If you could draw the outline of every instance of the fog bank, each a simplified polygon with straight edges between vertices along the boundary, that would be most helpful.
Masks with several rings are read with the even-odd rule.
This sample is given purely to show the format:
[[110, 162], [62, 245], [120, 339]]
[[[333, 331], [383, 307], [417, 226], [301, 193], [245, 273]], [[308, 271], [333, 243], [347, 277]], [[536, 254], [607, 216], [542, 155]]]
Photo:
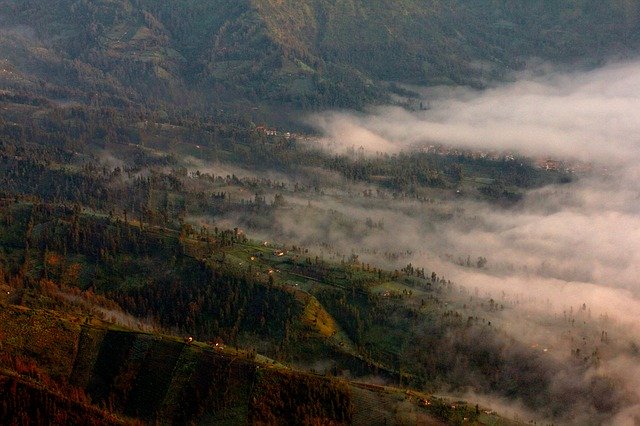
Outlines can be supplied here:
[[308, 121], [325, 135], [325, 141], [340, 149], [361, 147], [370, 152], [396, 152], [413, 148], [423, 148], [433, 143], [478, 150], [502, 150], [537, 156], [551, 156], [589, 161], [626, 161], [638, 156], [638, 143], [640, 139], [640, 62], [631, 62], [612, 65], [589, 72], [570, 74], [550, 74], [540, 77], [522, 79], [510, 84], [482, 91], [460, 88], [438, 88], [422, 90], [423, 104], [431, 107], [426, 111], [411, 112], [399, 107], [376, 107], [368, 114], [345, 112], [329, 112], [310, 117]]

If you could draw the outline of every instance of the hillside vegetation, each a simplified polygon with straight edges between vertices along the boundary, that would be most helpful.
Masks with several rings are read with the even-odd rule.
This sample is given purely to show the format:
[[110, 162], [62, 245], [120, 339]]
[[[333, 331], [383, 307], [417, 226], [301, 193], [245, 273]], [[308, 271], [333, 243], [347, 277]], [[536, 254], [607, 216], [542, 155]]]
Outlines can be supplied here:
[[[457, 424], [466, 417], [482, 424], [496, 424], [491, 411], [434, 398], [433, 392], [463, 392], [468, 389], [523, 401], [526, 406], [562, 421], [584, 400], [589, 412], [606, 418], [628, 397], [625, 390], [608, 393], [617, 386], [616, 377], [598, 376], [579, 393], [552, 384], [557, 376], [581, 377], [616, 349], [632, 353], [634, 347], [622, 339], [604, 339], [599, 325], [580, 321], [552, 319], [568, 341], [580, 333], [580, 352], [571, 346], [571, 362], [562, 364], [529, 342], [513, 339], [499, 317], [515, 312], [518, 299], [497, 301], [479, 293], [474, 295], [434, 272], [405, 261], [408, 249], [381, 246], [379, 260], [396, 263], [386, 267], [323, 240], [287, 238], [288, 228], [306, 218], [320, 223], [323, 231], [358, 242], [369, 236], [384, 235], [385, 221], [375, 217], [355, 217], [318, 204], [341, 193], [360, 203], [417, 204], [433, 213], [434, 224], [455, 219], [447, 203], [471, 198], [506, 206], [519, 204], [522, 191], [572, 179], [575, 175], [540, 168], [525, 159], [477, 158], [465, 154], [424, 152], [368, 157], [329, 154], [306, 148], [302, 139], [268, 135], [243, 122], [211, 122], [174, 112], [161, 118], [161, 111], [56, 105], [54, 100], [8, 92], [0, 96], [0, 324], [1, 385], [11, 390], [0, 406], [7, 423], [33, 415], [34, 406], [45, 404], [51, 414], [70, 421], [85, 411], [90, 418], [127, 422], [132, 418], [150, 421], [163, 416], [182, 421], [184, 412], [201, 420], [211, 411], [231, 419], [255, 419], [266, 423], [289, 414], [292, 423], [319, 424], [334, 419], [336, 423], [379, 424], [398, 415], [413, 424], [421, 415]], [[218, 368], [198, 367], [198, 355], [190, 359], [194, 346], [211, 355], [220, 341], [229, 355], [250, 369], [267, 366], [283, 376], [250, 374], [251, 391], [245, 385], [223, 396], [207, 387]], [[358, 387], [349, 401], [342, 397], [331, 376]], [[486, 260], [467, 257], [458, 262], [468, 268], [482, 268]], [[405, 391], [365, 383], [373, 378], [376, 383], [393, 384]], [[266, 229], [274, 236], [251, 240]], [[308, 395], [304, 404], [291, 395]], [[292, 406], [304, 407], [290, 414]]]
[[484, 85], [487, 81], [504, 78], [510, 70], [522, 68], [526, 60], [536, 57], [555, 62], [580, 62], [588, 64], [634, 51], [638, 47], [640, 18], [637, 2], [626, 0], [558, 2], [553, 1], [359, 0], [193, 0], [174, 2], [151, 0], [82, 1], [78, 0], [1, 0], [0, 6], [2, 69], [1, 85], [39, 91], [63, 99], [95, 100], [98, 92], [110, 95], [100, 101], [118, 104], [133, 102], [156, 104], [167, 100], [182, 106], [207, 109], [216, 104], [243, 108], [258, 103], [274, 103], [306, 108], [332, 107], [356, 107], [386, 99], [391, 92], [400, 90], [394, 83]]
[[[458, 423], [465, 417], [477, 424], [512, 424], [494, 415], [480, 415], [479, 409], [419, 392], [363, 383], [298, 371], [256, 353], [255, 349], [239, 349], [236, 343], [228, 346], [219, 338], [200, 342], [213, 333], [235, 343], [236, 338], [222, 329], [251, 334], [260, 326], [243, 324], [242, 317], [258, 317], [241, 306], [247, 300], [232, 289], [224, 288], [224, 281], [234, 275], [230, 264], [218, 266], [217, 278], [206, 285], [214, 293], [204, 297], [198, 284], [189, 280], [171, 285], [177, 293], [163, 306], [164, 316], [155, 318], [160, 323], [175, 322], [172, 329], [194, 333], [198, 340], [179, 338], [159, 332], [132, 331], [121, 324], [140, 327], [141, 323], [126, 315], [110, 298], [125, 300], [126, 309], [153, 311], [154, 297], [139, 296], [136, 309], [126, 301], [127, 286], [123, 280], [118, 286], [123, 292], [100, 292], [108, 297], [71, 287], [94, 267], [90, 257], [71, 255], [66, 257], [48, 252], [42, 265], [27, 249], [22, 252], [27, 275], [12, 275], [11, 261], [20, 255], [11, 248], [9, 229], [3, 227], [1, 248], [7, 255], [2, 261], [0, 308], [0, 385], [4, 391], [0, 403], [0, 421], [10, 424], [15, 421], [45, 424], [52, 418], [61, 423], [114, 424], [154, 423], [162, 419], [181, 424], [200, 422], [220, 424], [274, 424], [282, 420], [292, 424], [400, 424], [417, 421], [425, 424]], [[298, 324], [295, 309], [281, 310], [290, 317], [281, 336], [276, 320], [262, 317], [265, 341], [281, 341], [276, 355], [285, 359], [298, 352], [289, 342], [293, 339], [308, 363], [322, 354], [322, 346], [336, 345], [334, 360], [346, 368], [351, 357], [360, 362], [363, 372], [389, 368], [367, 357], [367, 362], [349, 346], [339, 345], [312, 324]], [[310, 302], [306, 292], [294, 290], [284, 282], [288, 274], [285, 270], [276, 282], [257, 283], [267, 290], [266, 294], [249, 296], [250, 302], [269, 303], [269, 293], [293, 299], [301, 305]], [[32, 215], [29, 220], [42, 238], [64, 238], [65, 230], [47, 230]], [[45, 223], [66, 223], [58, 211], [36, 208], [32, 214], [52, 214]], [[227, 301], [232, 307], [203, 307], [199, 304], [228, 296], [237, 301]], [[3, 216], [3, 224], [14, 223], [18, 228], [26, 217], [14, 209], [13, 214]], [[141, 236], [131, 229], [115, 238], [128, 245]], [[237, 318], [235, 325], [217, 324], [224, 311]], [[315, 313], [337, 325], [315, 300]], [[215, 319], [216, 326], [193, 327], [194, 321]], [[139, 266], [150, 261], [141, 254], [127, 261]], [[195, 300], [186, 307], [178, 300], [188, 294]], [[258, 246], [237, 243], [249, 253], [259, 250]], [[186, 321], [170, 319], [173, 312], [187, 315]], [[92, 246], [93, 237], [83, 233], [78, 238]], [[225, 251], [227, 257], [236, 259], [243, 251]], [[275, 261], [264, 255], [260, 261], [266, 263]], [[93, 282], [100, 287], [101, 278], [94, 275]], [[4, 205], [1, 210], [26, 207]], [[197, 240], [189, 238], [188, 245], [198, 245]], [[237, 281], [238, 288], [246, 290], [246, 284]], [[109, 266], [111, 274], [117, 274], [117, 267]], [[138, 247], [158, 245], [148, 241]], [[35, 280], [40, 273], [49, 277]], [[81, 263], [67, 264], [73, 258]], [[174, 239], [170, 231], [166, 240]], [[335, 339], [349, 339], [341, 335]]]

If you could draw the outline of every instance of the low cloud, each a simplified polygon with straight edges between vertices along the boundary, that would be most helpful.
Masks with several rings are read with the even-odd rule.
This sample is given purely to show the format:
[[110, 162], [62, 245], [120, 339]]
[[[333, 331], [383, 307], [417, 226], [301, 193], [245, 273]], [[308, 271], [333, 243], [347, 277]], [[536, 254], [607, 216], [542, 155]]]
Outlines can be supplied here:
[[[548, 380], [547, 396], [566, 401], [555, 405], [562, 413], [546, 411], [540, 405], [538, 418], [577, 424], [637, 424], [640, 409], [640, 370], [638, 366], [640, 325], [640, 168], [640, 62], [628, 62], [586, 72], [528, 77], [507, 85], [479, 92], [461, 88], [436, 88], [423, 91], [429, 111], [410, 112], [396, 107], [378, 107], [368, 113], [326, 112], [309, 119], [324, 135], [323, 141], [330, 149], [396, 153], [438, 144], [484, 151], [490, 150], [561, 159], [573, 159], [594, 163], [594, 171], [565, 185], [553, 185], [529, 191], [517, 205], [507, 208], [469, 199], [434, 196], [430, 202], [391, 197], [381, 187], [364, 197], [362, 186], [335, 178], [318, 180], [322, 193], [285, 193], [286, 206], [278, 208], [272, 216], [253, 222], [249, 233], [271, 240], [314, 247], [328, 257], [358, 253], [363, 261], [398, 269], [410, 263], [456, 282], [460, 307], [470, 294], [493, 299], [506, 309], [490, 314], [509, 339], [533, 350], [543, 372], [546, 364], [557, 373]], [[574, 365], [586, 354], [594, 365], [581, 369]], [[223, 219], [224, 223], [237, 224], [245, 219], [230, 216]], [[522, 352], [503, 352], [503, 356], [524, 359]], [[480, 307], [468, 306], [469, 311], [484, 315]], [[481, 257], [488, 260], [480, 269], [475, 260]], [[517, 402], [512, 407], [521, 414], [524, 409]], [[515, 401], [501, 400], [500, 406]], [[524, 418], [535, 416], [527, 411]]]
[[[416, 203], [392, 202], [374, 209], [351, 202], [343, 203], [342, 210], [353, 219], [376, 215], [388, 226], [356, 241], [353, 247], [375, 252], [403, 247], [413, 254], [397, 261], [399, 267], [409, 262], [445, 274], [461, 287], [507, 305], [507, 309], [493, 318], [510, 336], [525, 345], [545, 350], [546, 359], [565, 365], [549, 386], [548, 393], [570, 395], [567, 408], [576, 423], [637, 424], [640, 398], [640, 370], [628, 347], [636, 342], [640, 326], [640, 191], [637, 184], [640, 173], [640, 62], [613, 65], [589, 72], [567, 74], [551, 73], [480, 92], [458, 88], [440, 88], [422, 91], [430, 110], [413, 112], [394, 107], [379, 107], [366, 114], [333, 111], [310, 119], [337, 150], [358, 149], [368, 153], [409, 151], [436, 144], [482, 151], [490, 150], [595, 163], [597, 172], [568, 185], [550, 186], [530, 191], [518, 206], [500, 210], [489, 204], [467, 200], [433, 206]], [[599, 353], [603, 361], [585, 373], [574, 373], [571, 358], [579, 348]], [[473, 260], [486, 256], [488, 263], [483, 269], [461, 266], [467, 258]], [[603, 343], [600, 334], [607, 329], [614, 341]], [[574, 329], [576, 319], [587, 328]], [[510, 405], [522, 413], [522, 406]]]
[[543, 77], [527, 78], [508, 85], [481, 91], [457, 88], [439, 88], [423, 91], [424, 102], [431, 106], [427, 111], [411, 112], [398, 107], [379, 107], [366, 114], [346, 112], [330, 112], [309, 117], [309, 122], [323, 133], [328, 144], [340, 148], [362, 148], [369, 152], [397, 152], [435, 143], [480, 150], [503, 150], [538, 156], [553, 156], [590, 161], [610, 160], [625, 161], [637, 156], [640, 131], [640, 62], [629, 62], [578, 74], [548, 74]]

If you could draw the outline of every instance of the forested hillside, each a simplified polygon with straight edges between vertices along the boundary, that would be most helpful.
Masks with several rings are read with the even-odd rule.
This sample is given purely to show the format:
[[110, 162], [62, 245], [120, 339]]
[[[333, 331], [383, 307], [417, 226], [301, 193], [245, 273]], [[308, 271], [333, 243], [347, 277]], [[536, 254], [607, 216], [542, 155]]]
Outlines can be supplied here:
[[217, 104], [243, 109], [256, 104], [286, 104], [297, 108], [356, 107], [386, 99], [391, 92], [400, 90], [394, 83], [484, 85], [488, 81], [505, 78], [510, 70], [519, 69], [532, 58], [561, 62], [592, 63], [615, 56], [624, 56], [638, 47], [640, 22], [637, 3], [626, 0], [559, 2], [552, 1], [360, 0], [323, 1], [317, 0], [193, 0], [174, 2], [151, 0], [86, 1], [82, 0], [1, 0], [0, 6], [2, 70], [0, 80], [3, 87], [21, 88], [65, 100], [95, 101], [100, 92], [100, 102], [118, 105], [130, 102], [156, 105], [165, 101], [192, 108], [208, 109]]
[[[601, 275], [614, 284], [619, 262], [637, 265], [636, 258], [615, 255], [617, 227], [633, 236], [634, 222], [618, 219], [636, 209], [638, 194], [619, 196], [605, 185], [593, 193], [584, 192], [589, 182], [614, 181], [619, 167], [519, 149], [517, 133], [533, 133], [542, 147], [572, 143], [600, 123], [640, 122], [610, 110], [631, 108], [607, 92], [602, 122], [591, 90], [583, 97], [561, 94], [538, 106], [541, 96], [528, 98], [519, 122], [503, 112], [517, 103], [498, 101], [485, 109], [439, 108], [437, 100], [418, 97], [416, 86], [450, 85], [465, 93], [511, 79], [531, 62], [581, 69], [635, 54], [640, 46], [640, 3], [629, 0], [0, 0], [0, 424], [154, 424], [160, 422], [218, 424], [448, 424], [507, 425], [520, 423], [603, 424], [640, 406], [633, 367], [640, 362], [640, 347], [633, 329], [596, 303], [607, 293], [575, 291], [576, 281], [591, 290]], [[415, 115], [469, 115], [460, 146], [447, 136], [448, 121], [436, 121], [405, 143], [362, 125], [342, 125], [330, 115], [360, 118], [375, 104], [391, 104], [376, 110]], [[555, 117], [529, 128], [532, 114], [566, 115], [583, 133], [528, 131], [563, 124]], [[589, 214], [603, 191], [609, 203], [625, 206], [592, 220]], [[320, 136], [305, 128], [325, 116], [337, 128]], [[562, 288], [561, 297], [535, 291], [534, 280]], [[606, 240], [574, 238], [592, 225]], [[501, 124], [509, 146], [484, 128]], [[571, 98], [580, 108], [565, 110], [557, 98]], [[464, 143], [469, 132], [483, 139], [478, 146]], [[396, 127], [409, 134], [416, 129], [402, 119]], [[616, 310], [628, 313], [626, 291]], [[631, 265], [620, 276], [636, 277]], [[496, 116], [484, 111], [500, 103]], [[597, 224], [621, 221], [615, 229]], [[635, 134], [624, 127], [615, 136]]]
[[[57, 105], [43, 98], [5, 94], [0, 100], [0, 312], [28, 312], [6, 317], [0, 336], [0, 385], [12, 390], [0, 416], [22, 418], [43, 400], [66, 420], [86, 413], [99, 419], [117, 413], [150, 421], [167, 409], [178, 419], [183, 408], [158, 404], [176, 404], [176, 395], [201, 387], [205, 400], [183, 401], [189, 415], [200, 418], [202, 411], [232, 408], [231, 418], [281, 418], [315, 377], [303, 374], [301, 391], [285, 377], [254, 374], [254, 367], [269, 366], [354, 379], [353, 413], [347, 404], [311, 403], [297, 415], [340, 419], [357, 424], [384, 424], [385, 418], [425, 416], [454, 423], [468, 417], [482, 424], [495, 424], [495, 415], [466, 404], [437, 401], [431, 392], [475, 390], [528, 401], [526, 406], [556, 418], [567, 418], [584, 399], [591, 414], [608, 417], [628, 394], [622, 389], [601, 406], [600, 393], [618, 383], [607, 375], [597, 379], [576, 395], [553, 383], [556, 375], [582, 376], [607, 356], [601, 349], [632, 351], [624, 339], [604, 340], [599, 328], [616, 331], [608, 322], [586, 323], [586, 307], [580, 311], [584, 330], [573, 331], [575, 318], [549, 318], [567, 340], [579, 335], [583, 344], [567, 364], [555, 362], [526, 342], [515, 340], [499, 318], [514, 313], [519, 300], [473, 293], [421, 265], [411, 264], [411, 246], [393, 244], [388, 237], [400, 220], [375, 214], [382, 204], [419, 216], [424, 210], [428, 232], [451, 221], [474, 221], [460, 206], [473, 200], [497, 207], [519, 205], [525, 192], [580, 177], [563, 170], [546, 170], [521, 157], [475, 157], [469, 153], [416, 152], [372, 157], [332, 154], [310, 148], [300, 136], [268, 135], [247, 123], [206, 121], [174, 111], [162, 120], [159, 113], [140, 110]], [[241, 402], [218, 402], [219, 393], [207, 394], [206, 377], [179, 342], [190, 336], [211, 353], [221, 341], [232, 357], [250, 358]], [[155, 337], [113, 333], [84, 343], [78, 336], [83, 324], [122, 331], [122, 327], [155, 331]], [[187, 372], [155, 386], [144, 360], [167, 371], [182, 367]], [[72, 367], [82, 375], [75, 399], [60, 399]], [[465, 256], [448, 260], [470, 270], [482, 270], [488, 259]], [[65, 347], [81, 353], [83, 343], [95, 344], [79, 367], [71, 365]], [[335, 202], [347, 198], [364, 209], [340, 211]], [[414, 389], [402, 392], [375, 386], [376, 382]], [[160, 333], [178, 336], [168, 343], [157, 343]], [[139, 412], [143, 400], [158, 403], [146, 412]], [[262, 400], [246, 399], [265, 388]], [[329, 401], [339, 397], [334, 388], [325, 395]], [[123, 364], [111, 364], [110, 357], [123, 360]], [[85, 391], [96, 405], [87, 405]]]

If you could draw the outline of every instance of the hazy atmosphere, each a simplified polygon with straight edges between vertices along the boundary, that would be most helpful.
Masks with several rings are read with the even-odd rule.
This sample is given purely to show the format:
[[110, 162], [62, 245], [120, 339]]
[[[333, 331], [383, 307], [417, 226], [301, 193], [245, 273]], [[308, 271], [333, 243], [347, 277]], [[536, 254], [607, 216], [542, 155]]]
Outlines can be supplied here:
[[126, 425], [170, 424], [391, 426], [422, 425], [522, 426], [528, 424], [591, 426], [640, 426], [640, 56], [640, 2], [627, 0], [534, 1], [530, 0], [187, 0], [0, 0], [0, 424]]

